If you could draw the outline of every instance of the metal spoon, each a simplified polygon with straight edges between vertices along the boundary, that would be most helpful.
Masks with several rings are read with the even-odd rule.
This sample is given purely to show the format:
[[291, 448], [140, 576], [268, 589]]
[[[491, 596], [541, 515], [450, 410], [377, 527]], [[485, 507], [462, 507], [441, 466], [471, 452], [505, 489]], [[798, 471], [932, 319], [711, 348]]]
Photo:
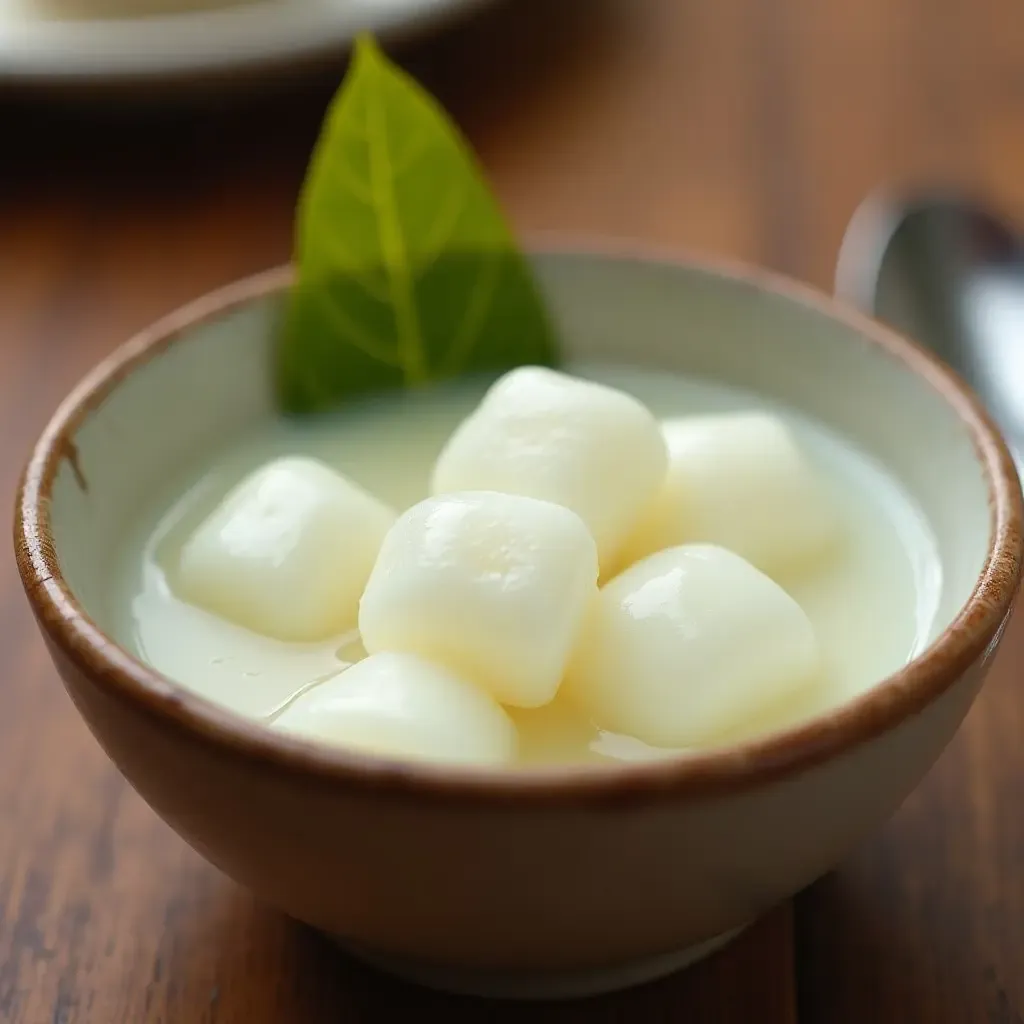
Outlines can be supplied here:
[[904, 199], [881, 195], [869, 196], [854, 214], [843, 241], [836, 270], [835, 289], [837, 296], [929, 347], [964, 377], [1000, 424], [1019, 461], [1024, 457], [1024, 240], [994, 214], [960, 196], [937, 194]]

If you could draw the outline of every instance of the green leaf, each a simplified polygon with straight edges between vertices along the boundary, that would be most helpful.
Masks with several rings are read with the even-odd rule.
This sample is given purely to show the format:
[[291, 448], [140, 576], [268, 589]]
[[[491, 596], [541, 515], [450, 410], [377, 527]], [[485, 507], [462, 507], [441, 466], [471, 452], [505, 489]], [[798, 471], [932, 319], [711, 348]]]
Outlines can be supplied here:
[[277, 353], [277, 379], [280, 403], [286, 412], [301, 413], [327, 409], [349, 396], [377, 389], [416, 386], [468, 372], [497, 371], [524, 364], [553, 364], [558, 360], [553, 331], [534, 278], [468, 145], [436, 101], [382, 54], [370, 37], [358, 39], [352, 65], [327, 114], [299, 204], [297, 230], [297, 280], [290, 295]]

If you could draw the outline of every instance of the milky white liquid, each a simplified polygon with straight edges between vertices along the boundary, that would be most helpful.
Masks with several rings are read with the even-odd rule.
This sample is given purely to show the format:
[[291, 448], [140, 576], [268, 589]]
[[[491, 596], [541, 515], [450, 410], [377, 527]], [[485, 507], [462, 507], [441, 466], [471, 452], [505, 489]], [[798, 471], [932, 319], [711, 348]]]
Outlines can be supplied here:
[[[299, 693], [338, 673], [364, 654], [355, 633], [316, 644], [291, 644], [256, 635], [178, 600], [169, 589], [164, 567], [172, 564], [182, 543], [232, 486], [265, 461], [290, 453], [319, 457], [401, 511], [426, 496], [432, 464], [452, 429], [474, 408], [488, 382], [475, 381], [424, 392], [392, 395], [348, 406], [341, 414], [307, 421], [268, 420], [252, 432], [207, 455], [184, 479], [172, 481], [127, 538], [113, 596], [118, 640], [165, 675], [221, 705], [268, 723]], [[826, 428], [750, 394], [679, 376], [622, 366], [582, 365], [570, 370], [631, 392], [661, 417], [767, 408], [785, 417], [833, 497], [845, 529], [845, 543], [838, 556], [796, 579], [777, 579], [805, 609], [817, 633], [825, 662], [825, 677], [817, 690], [716, 741], [727, 742], [786, 726], [855, 696], [907, 662], [929, 641], [942, 579], [938, 556], [926, 519], [886, 471]], [[520, 730], [521, 760], [526, 763], [648, 759], [665, 755], [633, 739], [599, 730], [557, 699], [545, 709], [511, 712]]]

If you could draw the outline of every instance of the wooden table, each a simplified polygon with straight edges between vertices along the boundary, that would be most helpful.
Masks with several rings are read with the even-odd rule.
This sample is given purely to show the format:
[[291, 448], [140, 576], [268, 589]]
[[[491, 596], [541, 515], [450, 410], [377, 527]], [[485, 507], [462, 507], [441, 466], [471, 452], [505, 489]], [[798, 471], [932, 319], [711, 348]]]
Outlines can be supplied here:
[[[1015, 0], [571, 0], [544, 4], [521, 0], [403, 55], [465, 125], [519, 227], [635, 237], [738, 255], [828, 287], [843, 227], [863, 193], [883, 181], [941, 180], [970, 184], [1024, 221], [1024, 16]], [[374, 1021], [437, 1009], [453, 1020], [483, 1019], [480, 1004], [417, 993], [344, 962], [316, 936], [259, 905], [204, 863], [147, 809], [107, 762], [67, 701], [37, 637], [7, 552], [2, 563], [0, 646], [0, 1021], [4, 1024], [318, 1024]], [[0, 96], [0, 493], [10, 496], [25, 451], [60, 396], [88, 365], [148, 320], [206, 289], [288, 258], [293, 200], [322, 109], [341, 66], [326, 77], [278, 84], [285, 94], [237, 105], [202, 99], [187, 111], [148, 113]], [[1020, 620], [968, 722], [933, 772], [888, 826], [824, 878], [719, 955], [680, 977], [638, 991], [575, 1007], [486, 1007], [494, 1020], [535, 1020], [960, 1024], [1024, 1020], [1024, 692], [1024, 622]]]

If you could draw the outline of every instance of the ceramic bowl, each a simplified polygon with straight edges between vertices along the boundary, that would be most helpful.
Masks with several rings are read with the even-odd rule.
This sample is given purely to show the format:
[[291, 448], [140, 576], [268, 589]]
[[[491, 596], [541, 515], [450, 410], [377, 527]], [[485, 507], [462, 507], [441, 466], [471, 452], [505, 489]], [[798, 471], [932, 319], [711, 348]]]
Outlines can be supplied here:
[[657, 763], [503, 773], [395, 763], [291, 739], [213, 705], [161, 676], [112, 642], [107, 598], [113, 554], [142, 500], [170, 472], [272, 410], [269, 355], [273, 328], [290, 279], [286, 269], [245, 280], [200, 300], [142, 333], [94, 370], [59, 408], [32, 453], [18, 497], [15, 535], [20, 573], [46, 643], [76, 707], [106, 752], [149, 805], [204, 857], [267, 902], [331, 935], [369, 960], [435, 986], [507, 996], [577, 995], [615, 988], [663, 974], [704, 954], [771, 907], [827, 871], [899, 806], [952, 738], [983, 680], [1011, 608], [1021, 570], [1021, 494], [1010, 456], [987, 416], [954, 375], [912, 344], [803, 287], [762, 273], [665, 257], [547, 251], [534, 257], [569, 354], [685, 372], [757, 390], [812, 415], [844, 434], [890, 469], [921, 506], [936, 536], [943, 570], [938, 637], [921, 656], [856, 699], [793, 729], [733, 747]]

